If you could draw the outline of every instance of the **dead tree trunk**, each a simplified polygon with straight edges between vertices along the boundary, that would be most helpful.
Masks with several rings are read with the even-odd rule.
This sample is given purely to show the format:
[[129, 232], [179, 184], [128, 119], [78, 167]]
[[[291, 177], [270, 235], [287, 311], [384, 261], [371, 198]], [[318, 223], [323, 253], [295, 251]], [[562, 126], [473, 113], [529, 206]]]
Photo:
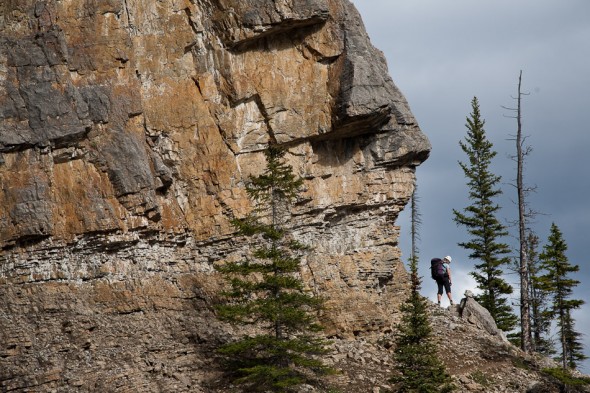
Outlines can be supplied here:
[[521, 344], [522, 350], [526, 352], [532, 352], [532, 340], [530, 320], [529, 275], [526, 232], [526, 212], [525, 193], [523, 179], [523, 172], [525, 149], [523, 149], [523, 145], [521, 107], [521, 94], [522, 71], [520, 71], [518, 85], [517, 108], [517, 134], [516, 138], [517, 156], [517, 174], [516, 183], [518, 200], [517, 198], [519, 216], [518, 220], [519, 234], [519, 260], [520, 290]]
[[521, 339], [521, 349], [526, 352], [533, 352], [533, 347], [531, 329], [531, 310], [529, 266], [529, 259], [527, 253], [527, 218], [534, 213], [527, 213], [526, 193], [523, 177], [525, 157], [531, 150], [523, 145], [526, 138], [522, 135], [522, 122], [521, 99], [524, 94], [521, 90], [522, 82], [522, 71], [520, 71], [518, 82], [517, 108], [503, 108], [516, 112], [514, 117], [517, 121], [517, 133], [515, 137], [516, 147], [516, 155], [514, 158], [517, 164], [516, 184], [514, 185], [517, 191], [518, 217], [517, 223], [518, 227], [519, 251], [518, 269], [520, 281], [520, 311]]

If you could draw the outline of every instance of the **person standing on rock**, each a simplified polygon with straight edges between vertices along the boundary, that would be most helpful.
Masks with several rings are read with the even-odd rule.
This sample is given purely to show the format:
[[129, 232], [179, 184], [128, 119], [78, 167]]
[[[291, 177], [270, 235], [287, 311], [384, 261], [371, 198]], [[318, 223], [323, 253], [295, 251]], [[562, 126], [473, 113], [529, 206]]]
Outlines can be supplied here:
[[443, 292], [443, 287], [449, 300], [451, 305], [453, 305], [452, 294], [451, 290], [452, 280], [450, 264], [452, 260], [451, 256], [446, 256], [441, 260], [437, 258], [437, 259], [442, 266], [442, 271], [438, 274], [433, 273], [433, 276], [436, 281], [438, 287], [437, 298], [439, 307], [440, 305]]

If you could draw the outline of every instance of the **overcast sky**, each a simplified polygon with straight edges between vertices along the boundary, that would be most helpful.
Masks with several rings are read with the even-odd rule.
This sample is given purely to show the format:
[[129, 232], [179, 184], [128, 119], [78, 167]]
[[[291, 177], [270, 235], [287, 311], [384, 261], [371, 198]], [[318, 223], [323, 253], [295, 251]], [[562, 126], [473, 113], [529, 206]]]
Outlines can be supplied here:
[[[458, 143], [466, 134], [466, 118], [471, 112], [470, 102], [474, 95], [478, 98], [487, 136], [498, 153], [491, 166], [491, 171], [502, 177], [503, 196], [496, 201], [503, 207], [498, 216], [505, 224], [517, 217], [516, 190], [511, 185], [516, 175], [516, 165], [509, 157], [515, 153], [516, 120], [509, 117], [515, 114], [501, 107], [516, 107], [518, 72], [523, 71], [522, 91], [531, 94], [522, 98], [523, 132], [533, 150], [526, 163], [525, 183], [538, 189], [528, 197], [531, 208], [544, 214], [537, 216], [534, 228], [543, 246], [547, 242], [551, 223], [555, 222], [560, 229], [569, 248], [566, 254], [570, 263], [579, 265], [581, 271], [574, 277], [582, 282], [575, 290], [574, 297], [588, 302], [574, 315], [577, 330], [584, 334], [585, 354], [590, 357], [590, 269], [590, 236], [590, 4], [589, 0], [481, 0], [352, 0], [360, 12], [373, 45], [385, 53], [392, 78], [405, 96], [423, 132], [430, 138], [432, 149], [430, 157], [417, 171], [422, 220], [420, 250], [423, 294], [435, 300], [435, 283], [430, 279], [427, 265], [431, 257], [453, 256], [453, 296], [458, 302], [466, 289], [475, 290], [476, 284], [470, 276], [474, 262], [468, 259], [469, 252], [456, 245], [468, 238], [465, 229], [454, 224], [452, 209], [460, 210], [468, 206], [466, 181], [457, 161], [468, 161]], [[408, 214], [404, 213], [398, 222], [402, 227], [401, 249], [406, 259], [410, 253]], [[590, 374], [590, 361], [586, 361], [581, 370]], [[499, 239], [516, 247], [514, 238]], [[520, 289], [515, 286], [515, 303]]]

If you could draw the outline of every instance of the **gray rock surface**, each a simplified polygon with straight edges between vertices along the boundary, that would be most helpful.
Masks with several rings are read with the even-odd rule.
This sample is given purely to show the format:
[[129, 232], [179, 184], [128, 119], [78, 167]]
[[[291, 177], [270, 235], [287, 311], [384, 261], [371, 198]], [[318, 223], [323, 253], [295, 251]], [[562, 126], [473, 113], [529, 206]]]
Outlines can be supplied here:
[[466, 297], [462, 299], [459, 308], [460, 317], [477, 327], [485, 330], [491, 335], [496, 335], [507, 341], [506, 336], [502, 330], [498, 329], [496, 323], [488, 310], [482, 306], [474, 299], [473, 294], [469, 291], [465, 292]]

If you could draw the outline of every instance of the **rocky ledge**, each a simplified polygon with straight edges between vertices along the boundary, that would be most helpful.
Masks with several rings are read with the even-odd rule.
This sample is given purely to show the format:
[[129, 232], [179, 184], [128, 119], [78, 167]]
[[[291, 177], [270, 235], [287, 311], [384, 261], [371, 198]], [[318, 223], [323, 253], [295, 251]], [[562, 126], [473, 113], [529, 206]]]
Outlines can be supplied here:
[[[559, 364], [544, 356], [527, 354], [508, 342], [503, 332], [497, 328], [489, 312], [473, 299], [469, 293], [458, 305], [443, 308], [431, 302], [427, 309], [439, 357], [443, 362], [458, 392], [465, 393], [559, 393], [563, 392], [578, 393], [590, 392], [590, 386], [566, 386], [541, 370], [548, 368], [560, 368]], [[394, 356], [395, 331], [354, 340], [334, 340], [333, 351], [328, 360], [333, 367], [339, 370], [339, 374], [331, 378], [331, 386], [344, 393], [368, 392], [373, 393], [383, 393], [395, 391], [395, 386], [390, 380], [395, 371]], [[306, 391], [312, 392], [319, 391], [308, 387]]]

